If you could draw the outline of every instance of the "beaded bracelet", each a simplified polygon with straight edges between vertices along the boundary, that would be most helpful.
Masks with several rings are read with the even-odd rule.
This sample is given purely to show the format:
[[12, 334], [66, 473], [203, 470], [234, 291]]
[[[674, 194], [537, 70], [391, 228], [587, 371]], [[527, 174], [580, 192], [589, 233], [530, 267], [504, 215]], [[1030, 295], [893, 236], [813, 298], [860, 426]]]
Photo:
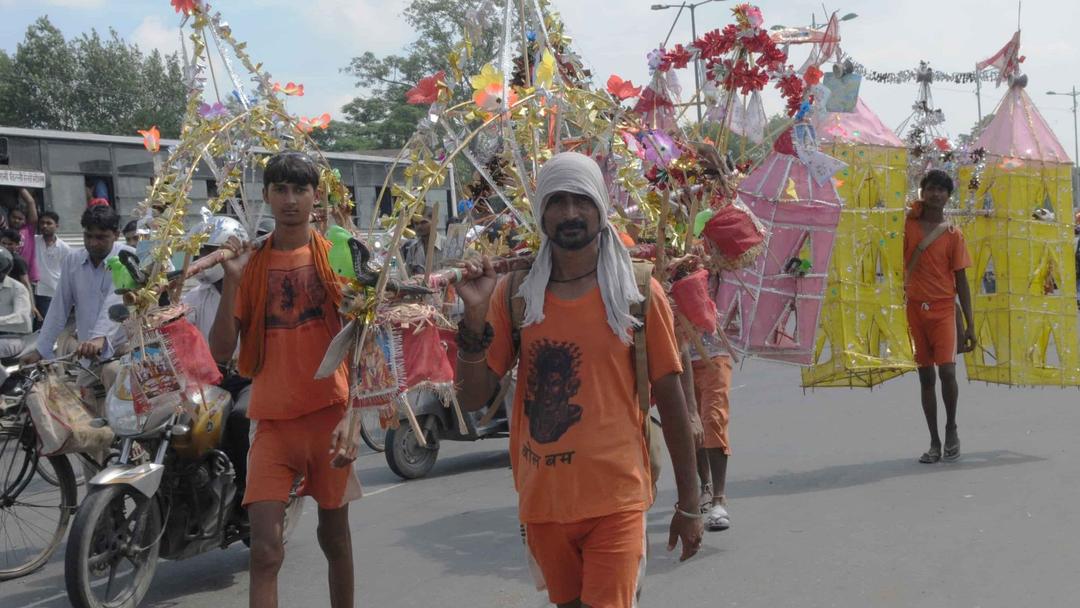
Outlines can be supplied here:
[[490, 323], [485, 323], [482, 335], [468, 328], [464, 320], [458, 322], [458, 332], [455, 340], [459, 350], [466, 353], [473, 354], [479, 353], [485, 350], [492, 343], [494, 336], [494, 329]]

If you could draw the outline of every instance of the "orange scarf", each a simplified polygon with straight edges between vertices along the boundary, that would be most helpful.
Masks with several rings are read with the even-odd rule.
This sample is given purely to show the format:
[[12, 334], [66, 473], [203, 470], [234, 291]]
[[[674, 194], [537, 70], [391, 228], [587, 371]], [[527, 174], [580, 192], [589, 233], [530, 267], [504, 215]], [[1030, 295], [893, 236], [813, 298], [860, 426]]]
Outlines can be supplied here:
[[[261, 368], [265, 345], [265, 323], [269, 278], [269, 269], [273, 239], [272, 233], [262, 246], [253, 253], [241, 281], [238, 296], [242, 313], [240, 329], [241, 344], [237, 367], [238, 373], [248, 378], [254, 378]], [[336, 311], [342, 300], [341, 286], [337, 276], [330, 267], [328, 256], [331, 243], [312, 229], [309, 244], [317, 273]], [[332, 320], [327, 319], [328, 323], [333, 326]]]

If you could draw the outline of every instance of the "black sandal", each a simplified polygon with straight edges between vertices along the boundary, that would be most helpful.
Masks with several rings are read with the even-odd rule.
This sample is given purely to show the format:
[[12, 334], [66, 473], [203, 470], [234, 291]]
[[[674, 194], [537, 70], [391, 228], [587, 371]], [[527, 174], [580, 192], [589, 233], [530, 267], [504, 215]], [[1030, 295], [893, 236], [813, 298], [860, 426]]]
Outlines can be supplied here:
[[[958, 460], [960, 456], [960, 440], [957, 432], [956, 437], [956, 443], [950, 446], [946, 441], [944, 450], [943, 459], [948, 462], [952, 462]], [[954, 433], [956, 433], [956, 427], [954, 427]]]
[[921, 455], [918, 461], [919, 463], [928, 464], [936, 463], [942, 459], [941, 447], [932, 447]]

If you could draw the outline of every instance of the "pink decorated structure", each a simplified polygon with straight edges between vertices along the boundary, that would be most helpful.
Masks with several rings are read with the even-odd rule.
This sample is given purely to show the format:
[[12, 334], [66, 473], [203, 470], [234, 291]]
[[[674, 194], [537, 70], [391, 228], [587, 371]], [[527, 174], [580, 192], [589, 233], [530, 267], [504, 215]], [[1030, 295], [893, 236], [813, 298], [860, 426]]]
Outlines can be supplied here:
[[749, 269], [722, 273], [717, 294], [717, 306], [722, 317], [721, 326], [734, 348], [744, 354], [803, 365], [813, 363], [815, 336], [822, 307], [835, 235], [840, 218], [842, 204], [831, 176], [842, 164], [818, 151], [813, 129], [806, 125], [797, 125], [777, 140], [772, 153], [740, 184], [738, 196], [762, 222], [768, 234], [765, 250]]

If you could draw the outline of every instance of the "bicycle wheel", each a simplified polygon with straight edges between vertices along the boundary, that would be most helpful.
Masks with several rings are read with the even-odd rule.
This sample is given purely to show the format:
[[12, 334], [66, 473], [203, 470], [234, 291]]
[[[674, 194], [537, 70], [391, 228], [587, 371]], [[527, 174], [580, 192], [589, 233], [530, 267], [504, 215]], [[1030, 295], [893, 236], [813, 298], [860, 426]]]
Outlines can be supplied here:
[[[68, 458], [61, 456], [39, 458], [32, 439], [33, 429], [25, 423], [17, 425], [7, 425], [0, 432], [0, 542], [4, 550], [0, 555], [0, 581], [27, 575], [45, 564], [60, 544], [77, 502], [77, 488]], [[53, 486], [41, 474], [45, 470], [58, 484]]]
[[385, 449], [386, 430], [382, 428], [378, 412], [370, 408], [361, 409], [361, 438], [368, 447], [377, 452], [383, 452]]

